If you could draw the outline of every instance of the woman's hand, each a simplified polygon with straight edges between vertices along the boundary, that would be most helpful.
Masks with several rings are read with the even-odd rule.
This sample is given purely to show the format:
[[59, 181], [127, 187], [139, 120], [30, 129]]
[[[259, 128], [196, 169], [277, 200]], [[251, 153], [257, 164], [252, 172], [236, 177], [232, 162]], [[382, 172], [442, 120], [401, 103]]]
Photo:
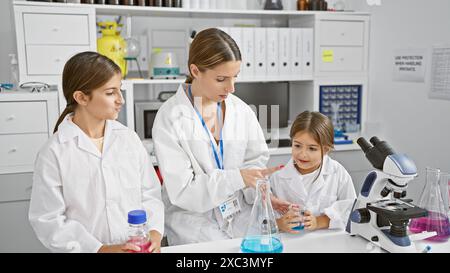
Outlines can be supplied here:
[[162, 236], [158, 231], [154, 230], [153, 230], [149, 233], [151, 244], [149, 250], [150, 253], [160, 253], [161, 251], [161, 244]]
[[103, 245], [98, 251], [98, 253], [123, 253], [136, 252], [140, 251], [140, 247], [130, 243], [125, 243], [127, 244], [117, 245]]
[[283, 215], [287, 213], [289, 209], [290, 203], [284, 200], [279, 199], [272, 194], [271, 197], [271, 201], [273, 209], [277, 211], [281, 214]]
[[305, 229], [312, 231], [318, 229], [325, 229], [329, 227], [329, 223], [330, 221], [329, 217], [325, 215], [315, 216], [309, 211], [307, 211], [309, 210], [305, 211], [305, 215], [304, 219]]
[[273, 167], [265, 169], [244, 169], [240, 170], [240, 172], [246, 186], [247, 187], [251, 187], [256, 188], [256, 182], [258, 179], [262, 179], [281, 169], [282, 167], [280, 166], [276, 166], [278, 167]]
[[300, 209], [296, 208], [291, 208], [289, 211], [280, 218], [276, 220], [278, 226], [281, 231], [294, 234], [298, 234], [300, 232], [292, 229], [298, 226], [300, 221], [301, 221], [301, 217], [298, 214]]

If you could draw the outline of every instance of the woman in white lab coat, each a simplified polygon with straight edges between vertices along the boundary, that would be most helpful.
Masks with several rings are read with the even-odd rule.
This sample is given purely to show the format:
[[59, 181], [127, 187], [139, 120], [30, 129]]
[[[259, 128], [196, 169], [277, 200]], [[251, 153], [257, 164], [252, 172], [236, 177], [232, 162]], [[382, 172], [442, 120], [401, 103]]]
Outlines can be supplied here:
[[127, 216], [129, 211], [140, 209], [146, 210], [149, 221], [149, 234], [152, 244], [149, 251], [159, 252], [162, 235], [164, 231], [164, 208], [161, 199], [161, 186], [148, 155], [137, 134], [115, 120], [124, 102], [121, 92], [121, 72], [119, 67], [111, 60], [97, 53], [85, 52], [74, 56], [66, 63], [63, 74], [63, 91], [67, 102], [67, 106], [57, 123], [54, 134], [39, 152], [35, 164], [29, 218], [39, 240], [50, 250], [56, 252], [123, 252], [140, 250], [136, 245], [126, 244], [128, 237], [128, 227]]
[[291, 229], [297, 226], [302, 217], [297, 214], [301, 208], [306, 209], [304, 220], [304, 227], [309, 230], [329, 228], [344, 228], [348, 219], [349, 214], [356, 195], [351, 177], [342, 165], [328, 156], [334, 145], [334, 131], [333, 126], [329, 118], [318, 112], [306, 111], [297, 116], [292, 125], [290, 133], [292, 144], [292, 158], [283, 169], [273, 174], [270, 178], [272, 193], [278, 198], [299, 206], [294, 206], [281, 217], [277, 221], [280, 230], [291, 233], [296, 233], [300, 231]]
[[159, 110], [155, 120], [152, 134], [157, 158], [163, 178], [163, 198], [166, 208], [166, 229], [169, 245], [192, 243], [244, 236], [251, 207], [252, 200], [246, 199], [246, 192], [256, 185], [257, 180], [279, 168], [266, 169], [269, 153], [262, 130], [254, 113], [249, 106], [233, 94], [235, 80], [240, 71], [241, 57], [239, 49], [233, 39], [223, 31], [212, 28], [199, 32], [191, 44], [188, 63], [190, 75], [185, 84], [180, 85], [176, 94], [165, 103]]

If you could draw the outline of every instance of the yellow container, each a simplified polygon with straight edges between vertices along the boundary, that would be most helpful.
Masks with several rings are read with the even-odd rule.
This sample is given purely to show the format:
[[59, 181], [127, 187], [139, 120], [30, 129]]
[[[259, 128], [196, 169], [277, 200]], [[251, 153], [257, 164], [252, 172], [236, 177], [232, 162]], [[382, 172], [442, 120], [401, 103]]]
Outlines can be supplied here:
[[128, 74], [126, 63], [125, 56], [126, 43], [124, 39], [120, 36], [120, 32], [117, 29], [119, 25], [115, 22], [111, 21], [112, 22], [99, 22], [98, 25], [101, 29], [102, 37], [97, 40], [97, 49], [99, 53], [111, 59], [120, 67], [123, 78]]

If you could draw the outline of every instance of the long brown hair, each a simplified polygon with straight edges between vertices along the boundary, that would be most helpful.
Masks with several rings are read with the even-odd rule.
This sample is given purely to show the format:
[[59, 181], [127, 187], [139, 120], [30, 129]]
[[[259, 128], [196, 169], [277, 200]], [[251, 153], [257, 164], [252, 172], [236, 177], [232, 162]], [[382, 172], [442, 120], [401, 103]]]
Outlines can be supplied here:
[[67, 114], [74, 112], [78, 104], [73, 97], [74, 91], [81, 91], [86, 95], [90, 96], [93, 90], [99, 88], [108, 82], [114, 76], [121, 73], [120, 67], [107, 57], [95, 52], [83, 52], [78, 54], [77, 54], [67, 61], [63, 70], [62, 83], [63, 91], [67, 104], [65, 109], [62, 113], [57, 122], [54, 129], [54, 133], [56, 133], [61, 122], [63, 121]]
[[334, 128], [332, 123], [330, 119], [326, 116], [319, 112], [305, 111], [298, 115], [293, 123], [290, 132], [291, 143], [293, 139], [297, 133], [302, 132], [306, 132], [310, 134], [319, 145], [321, 153], [321, 158], [320, 169], [318, 175], [314, 180], [315, 181], [317, 179], [321, 172], [323, 164], [324, 148], [330, 149], [330, 150], [334, 148]]
[[191, 64], [195, 64], [202, 73], [207, 69], [211, 69], [220, 64], [230, 61], [241, 61], [242, 59], [239, 48], [234, 40], [228, 34], [221, 30], [216, 28], [209, 28], [197, 33], [190, 47], [188, 63], [188, 67], [190, 74], [186, 79], [186, 83], [192, 83], [193, 79], [190, 69]]

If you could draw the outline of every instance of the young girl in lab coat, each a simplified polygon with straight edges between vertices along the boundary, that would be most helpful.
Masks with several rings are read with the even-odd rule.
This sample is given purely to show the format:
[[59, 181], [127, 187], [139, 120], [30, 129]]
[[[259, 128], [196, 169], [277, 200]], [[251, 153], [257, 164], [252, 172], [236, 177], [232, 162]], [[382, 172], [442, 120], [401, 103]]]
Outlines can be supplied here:
[[121, 94], [121, 72], [119, 67], [111, 60], [95, 52], [84, 52], [74, 56], [66, 63], [63, 73], [63, 89], [67, 106], [56, 124], [55, 133], [39, 152], [35, 164], [29, 218], [39, 240], [50, 250], [56, 252], [119, 252], [138, 251], [139, 247], [126, 243], [128, 238], [127, 212], [138, 209], [144, 209], [147, 213], [151, 243], [150, 252], [159, 252], [164, 223], [164, 208], [161, 199], [161, 187], [148, 155], [136, 133], [116, 121], [124, 100]]
[[166, 228], [169, 245], [183, 244], [225, 239], [244, 236], [251, 209], [251, 201], [246, 193], [256, 186], [256, 180], [274, 172], [277, 168], [265, 169], [269, 154], [263, 133], [255, 114], [248, 105], [233, 94], [235, 81], [240, 71], [241, 55], [238, 47], [233, 39], [227, 34], [219, 29], [211, 28], [199, 32], [195, 37], [190, 47], [188, 66], [190, 74], [185, 84], [180, 85], [176, 94], [163, 104], [157, 114], [152, 132], [156, 154], [163, 179], [163, 199], [166, 206]]
[[[342, 165], [328, 156], [334, 145], [334, 128], [328, 117], [318, 112], [306, 111], [297, 116], [291, 127], [290, 136], [292, 144], [292, 158], [283, 169], [273, 174], [270, 178], [272, 193], [280, 199], [287, 201], [300, 207], [294, 206], [277, 220], [280, 230], [291, 233], [298, 233], [299, 231], [291, 229], [297, 226], [299, 221], [303, 218], [305, 229], [310, 230], [333, 228], [344, 228], [346, 224], [353, 202], [356, 196], [351, 177]], [[298, 214], [301, 208], [306, 209], [303, 217]]]

